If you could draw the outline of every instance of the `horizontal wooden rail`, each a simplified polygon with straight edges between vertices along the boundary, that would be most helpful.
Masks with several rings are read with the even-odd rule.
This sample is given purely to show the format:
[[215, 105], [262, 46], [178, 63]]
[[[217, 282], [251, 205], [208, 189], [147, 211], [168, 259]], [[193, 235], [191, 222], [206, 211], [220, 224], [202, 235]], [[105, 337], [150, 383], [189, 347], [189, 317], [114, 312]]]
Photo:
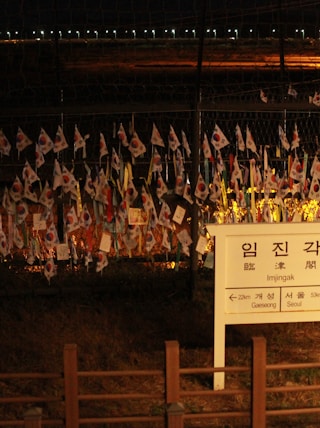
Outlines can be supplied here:
[[235, 389], [215, 390], [211, 390], [207, 389], [209, 390], [182, 390], [180, 391], [180, 395], [181, 397], [190, 396], [221, 396], [232, 395], [230, 396], [237, 395], [249, 395], [251, 390], [247, 389]]
[[44, 402], [42, 403], [55, 402], [62, 402], [63, 398], [62, 397], [52, 396], [16, 396], [14, 397], [0, 397], [0, 402], [1, 404], [5, 403], [9, 404], [10, 403], [37, 403]]
[[220, 418], [239, 418], [250, 417], [250, 411], [227, 411], [223, 412], [212, 412], [192, 413], [185, 413], [183, 417], [185, 418], [183, 419], [199, 419]]
[[296, 385], [276, 386], [266, 387], [266, 392], [269, 393], [276, 393], [297, 392], [318, 391], [320, 391], [320, 387], [319, 383], [314, 385]]
[[229, 373], [236, 372], [245, 372], [250, 373], [250, 367], [238, 366], [235, 366], [231, 367], [216, 367], [196, 368], [180, 368], [179, 370], [180, 374], [184, 375], [191, 374], [213, 374], [219, 372]]
[[78, 377], [119, 377], [140, 376], [149, 376], [147, 377], [155, 376], [164, 376], [164, 370], [121, 370], [117, 371], [77, 371]]
[[132, 416], [124, 417], [118, 416], [120, 417], [109, 417], [103, 418], [105, 417], [97, 418], [79, 418], [79, 422], [81, 425], [92, 424], [104, 424], [111, 423], [115, 424], [120, 423], [130, 423], [157, 422], [163, 422], [164, 424], [164, 416]]
[[117, 393], [119, 394], [111, 393], [103, 393], [99, 394], [82, 394], [78, 395], [78, 399], [82, 401], [88, 401], [109, 400], [118, 400], [141, 399], [164, 399], [164, 393]]
[[305, 369], [320, 368], [320, 363], [318, 360], [317, 362], [301, 363], [289, 363], [271, 364], [267, 364], [266, 366], [266, 370], [269, 371], [273, 370], [277, 371], [284, 370]]
[[63, 377], [63, 373], [0, 373], [0, 380], [11, 379], [20, 379], [18, 380], [25, 379], [62, 379]]
[[[59, 426], [63, 428], [65, 424], [63, 419], [41, 419], [42, 426], [53, 426], [55, 427]], [[24, 420], [2, 420], [4, 421], [0, 421], [0, 427], [11, 427], [20, 426], [25, 427], [25, 423]]]
[[307, 414], [320, 413], [320, 407], [311, 407], [309, 408], [305, 408], [285, 409], [272, 409], [266, 410], [266, 414], [269, 416], [282, 416]]

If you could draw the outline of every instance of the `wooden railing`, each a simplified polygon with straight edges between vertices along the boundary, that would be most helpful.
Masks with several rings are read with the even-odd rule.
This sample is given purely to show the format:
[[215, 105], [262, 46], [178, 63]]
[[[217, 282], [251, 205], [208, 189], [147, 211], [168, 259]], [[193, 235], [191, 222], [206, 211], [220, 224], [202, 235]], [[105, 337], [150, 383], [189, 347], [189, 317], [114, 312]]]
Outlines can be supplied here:
[[[129, 424], [133, 427], [138, 423], [153, 427], [182, 428], [188, 420], [208, 420], [213, 425], [217, 420], [217, 426], [221, 426], [221, 421], [241, 421], [243, 427], [266, 428], [268, 418], [313, 414], [320, 414], [320, 407], [299, 407], [281, 408], [281, 399], [278, 408], [267, 408], [267, 394], [281, 394], [315, 392], [320, 391], [320, 384], [315, 383], [304, 385], [290, 383], [284, 386], [268, 385], [267, 372], [285, 371], [312, 370], [320, 368], [320, 362], [310, 363], [268, 365], [266, 361], [266, 342], [264, 338], [253, 337], [252, 367], [224, 367], [180, 368], [180, 354], [178, 341], [165, 341], [165, 367], [158, 370], [86, 371], [79, 371], [77, 349], [76, 344], [67, 344], [64, 348], [64, 373], [0, 373], [0, 383], [4, 385], [9, 382], [43, 381], [56, 383], [55, 394], [51, 395], [41, 388], [42, 395], [5, 395], [4, 390], [0, 394], [0, 406], [19, 406], [19, 411], [24, 408], [24, 414], [0, 420], [0, 427], [8, 427], [21, 426], [25, 428], [40, 428], [46, 426], [77, 428], [84, 426], [96, 426], [108, 424]], [[218, 372], [225, 372], [227, 381], [225, 390], [213, 390], [213, 375]], [[128, 403], [137, 403], [132, 414], [126, 409], [127, 413], [117, 410], [113, 415], [110, 409], [116, 404], [124, 403], [132, 410]], [[54, 406], [58, 418], [50, 418], [49, 406]], [[84, 410], [95, 410], [102, 403], [95, 415], [85, 414]], [[130, 385], [129, 379], [136, 380], [133, 387], [128, 390]], [[228, 386], [228, 379], [233, 381]], [[93, 391], [98, 383], [98, 390]]]

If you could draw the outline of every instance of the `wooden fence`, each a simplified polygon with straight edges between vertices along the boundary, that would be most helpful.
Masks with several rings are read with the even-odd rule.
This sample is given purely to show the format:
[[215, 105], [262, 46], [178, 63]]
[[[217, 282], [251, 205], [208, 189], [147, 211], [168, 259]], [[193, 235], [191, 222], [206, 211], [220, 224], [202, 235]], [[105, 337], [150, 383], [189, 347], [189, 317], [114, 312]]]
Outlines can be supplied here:
[[[320, 411], [320, 406], [282, 406], [280, 397], [278, 408], [267, 409], [267, 398], [269, 394], [315, 393], [320, 390], [320, 383], [310, 381], [310, 376], [305, 384], [289, 382], [281, 386], [277, 385], [269, 386], [267, 373], [278, 371], [312, 371], [318, 373], [320, 363], [266, 364], [266, 339], [255, 336], [252, 340], [252, 367], [194, 368], [180, 368], [179, 344], [175, 341], [166, 341], [165, 346], [165, 367], [159, 370], [86, 371], [79, 371], [77, 349], [76, 344], [67, 344], [64, 348], [64, 373], [0, 373], [0, 383], [4, 386], [13, 381], [25, 386], [25, 382], [55, 382], [58, 386], [41, 390], [42, 396], [31, 394], [21, 395], [5, 394], [6, 388], [2, 388], [0, 403], [1, 408], [12, 405], [19, 408], [22, 413], [6, 419], [0, 417], [0, 426], [5, 427], [21, 426], [25, 428], [41, 428], [45, 426], [72, 428], [114, 425], [136, 427], [153, 427], [182, 428], [190, 426], [196, 420], [210, 423], [210, 426], [221, 426], [221, 420], [234, 422], [234, 426], [257, 428], [266, 428], [268, 417], [286, 418], [290, 416], [317, 415]], [[208, 379], [212, 379], [215, 372], [224, 372], [231, 380], [223, 390], [214, 390]], [[113, 415], [109, 410], [116, 407], [114, 403], [131, 403], [136, 402], [137, 406], [131, 405], [132, 414], [120, 416], [119, 408]], [[82, 416], [83, 409], [95, 411], [97, 404], [103, 403], [96, 414]], [[50, 417], [49, 406], [56, 406], [57, 418]], [[87, 391], [98, 384], [101, 380], [98, 392]], [[113, 381], [117, 391], [110, 392], [110, 385]], [[118, 390], [121, 383], [127, 388], [125, 392]], [[138, 382], [132, 382], [134, 391], [128, 379], [138, 379]], [[195, 404], [191, 405], [189, 400], [193, 400]], [[207, 382], [201, 383], [204, 377]], [[210, 409], [204, 402], [211, 405]]]

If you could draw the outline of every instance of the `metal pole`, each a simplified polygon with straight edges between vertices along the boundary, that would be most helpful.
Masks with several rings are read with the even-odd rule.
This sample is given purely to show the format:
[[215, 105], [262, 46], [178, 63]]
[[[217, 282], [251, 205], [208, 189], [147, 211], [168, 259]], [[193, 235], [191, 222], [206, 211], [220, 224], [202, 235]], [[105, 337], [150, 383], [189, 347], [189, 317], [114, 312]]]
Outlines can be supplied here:
[[283, 21], [282, 0], [278, 0], [278, 14], [279, 36], [279, 50], [280, 68], [280, 72], [281, 92], [282, 100], [284, 99], [285, 95], [285, 63], [284, 42]]
[[[197, 66], [196, 77], [194, 111], [194, 122], [193, 127], [194, 131], [193, 136], [193, 147], [192, 170], [191, 177], [192, 175], [192, 193], [194, 194], [195, 187], [198, 179], [200, 158], [201, 125], [201, 77], [203, 56], [203, 52], [205, 29], [205, 23], [207, 0], [202, 0], [202, 9], [200, 26], [199, 37], [198, 57]], [[198, 232], [199, 224], [198, 226], [199, 208], [195, 201], [192, 207], [191, 235], [192, 239], [191, 254], [191, 273], [190, 294], [193, 295], [197, 288], [198, 259], [198, 255], [195, 249], [198, 238]]]

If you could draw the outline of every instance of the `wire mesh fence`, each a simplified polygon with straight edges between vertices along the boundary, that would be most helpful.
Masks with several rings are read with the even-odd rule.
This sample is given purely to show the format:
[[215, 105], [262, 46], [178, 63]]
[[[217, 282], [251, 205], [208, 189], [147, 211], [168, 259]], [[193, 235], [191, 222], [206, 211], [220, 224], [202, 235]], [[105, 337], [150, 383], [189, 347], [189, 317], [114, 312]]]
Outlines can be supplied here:
[[[319, 81], [318, 52], [320, 44], [320, 22], [317, 2], [309, 0], [263, 2], [231, 1], [224, 0], [218, 4], [212, 1], [100, 1], [93, 4], [86, 1], [61, 0], [18, 2], [5, 0], [0, 20], [1, 100], [0, 127], [13, 147], [10, 153], [1, 153], [0, 166], [2, 187], [0, 197], [4, 196], [5, 186], [11, 186], [16, 176], [20, 176], [26, 161], [36, 164], [35, 144], [15, 151], [19, 126], [37, 144], [41, 127], [53, 138], [61, 125], [70, 147], [58, 153], [51, 151], [45, 157], [45, 162], [37, 171], [43, 186], [46, 179], [52, 184], [55, 159], [74, 171], [82, 192], [87, 174], [86, 165], [92, 169], [94, 178], [99, 177], [99, 168], [108, 166], [100, 160], [100, 133], [105, 136], [109, 154], [114, 148], [124, 162], [133, 162], [132, 171], [135, 179], [148, 179], [155, 149], [150, 142], [153, 124], [157, 126], [166, 145], [158, 150], [164, 165], [164, 177], [173, 194], [176, 183], [176, 158], [168, 146], [169, 129], [172, 125], [179, 137], [185, 132], [191, 148], [191, 157], [182, 149], [185, 172], [189, 177], [193, 176], [195, 153], [200, 152], [199, 172], [203, 173], [207, 184], [213, 181], [219, 154], [213, 147], [209, 165], [202, 149], [205, 133], [211, 140], [216, 123], [222, 129], [230, 143], [221, 151], [229, 186], [233, 161], [236, 154], [245, 172], [253, 158], [262, 172], [264, 167], [264, 152], [268, 148], [268, 163], [280, 177], [289, 172], [289, 154], [303, 159], [309, 174], [314, 156], [318, 153], [319, 115]], [[121, 123], [131, 137], [134, 129], [146, 146], [146, 152], [133, 160], [131, 154], [120, 143], [117, 132]], [[243, 132], [249, 127], [258, 150], [254, 154], [249, 150], [240, 151], [235, 132], [237, 124]], [[83, 134], [88, 134], [86, 159], [74, 149], [75, 125]], [[299, 143], [294, 152], [284, 148], [279, 135], [279, 124], [285, 131], [290, 143], [298, 129]], [[150, 189], [155, 195], [156, 177], [154, 173]], [[197, 90], [201, 93], [200, 104], [196, 103]], [[207, 210], [206, 204], [202, 204], [203, 211]], [[200, 134], [195, 133], [200, 124]]]

